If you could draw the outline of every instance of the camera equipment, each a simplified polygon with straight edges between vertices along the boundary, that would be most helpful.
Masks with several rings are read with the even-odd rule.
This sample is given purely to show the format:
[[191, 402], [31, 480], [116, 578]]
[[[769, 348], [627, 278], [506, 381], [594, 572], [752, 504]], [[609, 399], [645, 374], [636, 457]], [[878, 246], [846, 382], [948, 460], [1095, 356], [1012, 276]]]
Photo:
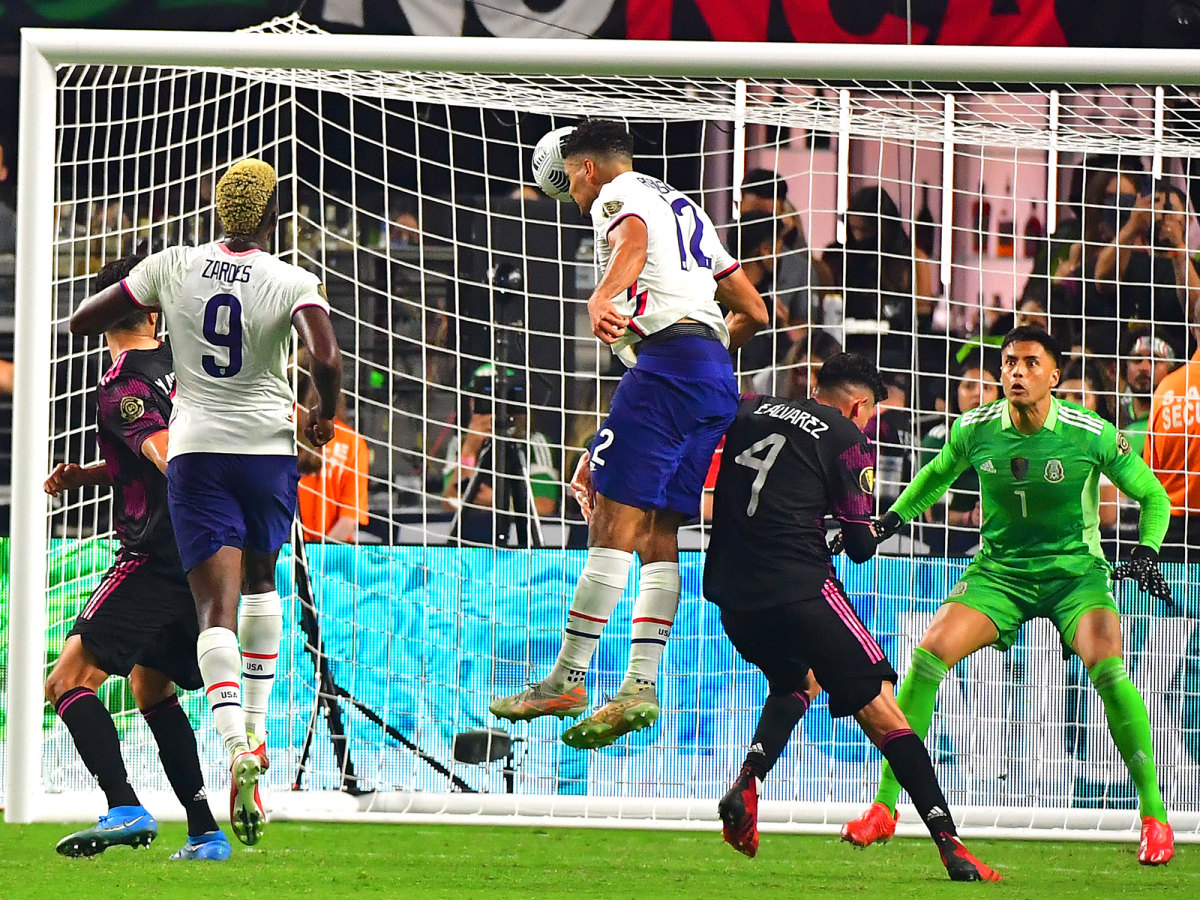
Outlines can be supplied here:
[[[492, 305], [492, 336], [495, 364], [486, 364], [476, 369], [471, 379], [472, 407], [475, 414], [493, 414], [492, 435], [486, 439], [476, 461], [476, 466], [451, 524], [451, 541], [507, 546], [514, 525], [517, 546], [543, 546], [542, 526], [534, 500], [527, 454], [528, 442], [528, 403], [524, 380], [510, 364], [513, 355], [524, 350], [524, 303], [516, 301], [523, 299], [524, 280], [520, 269], [513, 262], [502, 262], [487, 269]], [[481, 487], [490, 481], [494, 490], [491, 510], [473, 509]], [[525, 415], [525, 422], [519, 430], [514, 424], [517, 415]], [[480, 527], [479, 517], [486, 515], [489, 528], [486, 532]]]

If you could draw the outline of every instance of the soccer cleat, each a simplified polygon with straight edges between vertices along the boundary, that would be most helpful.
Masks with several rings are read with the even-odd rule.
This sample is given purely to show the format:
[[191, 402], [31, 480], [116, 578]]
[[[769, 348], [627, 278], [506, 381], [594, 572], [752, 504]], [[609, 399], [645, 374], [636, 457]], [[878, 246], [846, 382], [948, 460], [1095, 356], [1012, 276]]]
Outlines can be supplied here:
[[231, 771], [230, 822], [235, 835], [245, 845], [255, 845], [261, 838], [266, 818], [258, 788], [258, 780], [262, 771], [259, 758], [253, 751], [245, 750], [235, 756]]
[[124, 845], [135, 847], [148, 847], [157, 836], [157, 823], [143, 806], [123, 806], [113, 808], [93, 826], [67, 836], [58, 842], [55, 849], [59, 854], [69, 857], [90, 857], [103, 853], [109, 846]]
[[740, 774], [718, 804], [718, 811], [723, 827], [723, 839], [737, 851], [752, 858], [756, 855], [759, 844], [759, 837], [757, 826], [758, 780], [748, 766], [743, 766]]
[[862, 849], [874, 843], [885, 843], [894, 836], [898, 819], [898, 811], [893, 814], [884, 803], [874, 802], [865, 812], [856, 819], [843, 825], [841, 831], [841, 839]]
[[939, 841], [941, 858], [951, 880], [958, 882], [987, 881], [998, 882], [1003, 879], [998, 873], [974, 857], [957, 837], [944, 833]]
[[566, 691], [551, 687], [543, 681], [531, 685], [514, 695], [493, 700], [488, 709], [497, 717], [512, 721], [525, 721], [548, 715], [575, 718], [588, 708], [588, 698], [584, 684], [578, 684]]
[[230, 859], [233, 850], [230, 843], [222, 831], [218, 830], [198, 836], [189, 835], [187, 841], [184, 846], [169, 857], [172, 860], [182, 860], [186, 861], [201, 860], [224, 861]]
[[562, 736], [563, 742], [574, 749], [596, 749], [608, 746], [624, 735], [653, 725], [659, 717], [660, 711], [655, 690], [651, 684], [639, 690], [630, 692], [619, 692], [593, 713], [571, 727]]
[[1138, 862], [1143, 865], [1164, 865], [1172, 859], [1174, 854], [1173, 839], [1173, 832], [1169, 824], [1148, 816], [1142, 819], [1141, 835], [1138, 853]]
[[265, 739], [260, 740], [256, 734], [252, 732], [248, 732], [248, 739], [251, 750], [259, 760], [261, 773], [267, 772], [270, 764], [268, 757], [266, 741]]

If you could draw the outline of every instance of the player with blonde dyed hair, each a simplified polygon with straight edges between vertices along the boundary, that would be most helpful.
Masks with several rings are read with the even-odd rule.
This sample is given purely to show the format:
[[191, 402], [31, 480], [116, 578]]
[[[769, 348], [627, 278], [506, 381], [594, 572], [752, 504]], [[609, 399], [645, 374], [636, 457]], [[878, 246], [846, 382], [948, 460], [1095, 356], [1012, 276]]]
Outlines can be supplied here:
[[196, 601], [199, 620], [198, 661], [213, 718], [231, 759], [231, 823], [236, 836], [247, 845], [259, 841], [265, 820], [257, 783], [268, 764], [265, 740], [266, 713], [282, 629], [282, 609], [275, 583], [276, 560], [296, 511], [298, 478], [292, 395], [285, 368], [293, 326], [310, 353], [312, 378], [320, 402], [307, 415], [306, 436], [315, 447], [331, 440], [343, 369], [324, 291], [315, 276], [272, 255], [269, 249], [279, 215], [274, 168], [262, 160], [246, 159], [233, 164], [217, 183], [216, 204], [226, 237], [198, 247], [172, 247], [146, 258], [122, 281], [86, 299], [70, 319], [73, 334], [94, 334], [106, 330], [136, 307], [164, 313], [172, 341], [178, 389], [171, 418], [167, 469], [168, 503], [183, 566]]

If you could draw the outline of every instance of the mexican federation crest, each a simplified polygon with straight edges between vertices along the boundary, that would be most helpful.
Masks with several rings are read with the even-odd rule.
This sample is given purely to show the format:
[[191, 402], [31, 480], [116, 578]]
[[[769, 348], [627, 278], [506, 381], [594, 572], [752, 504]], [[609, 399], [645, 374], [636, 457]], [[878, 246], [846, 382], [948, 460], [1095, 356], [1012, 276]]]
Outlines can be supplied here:
[[1052, 459], [1047, 462], [1044, 473], [1045, 480], [1050, 483], [1057, 483], [1062, 481], [1065, 476], [1064, 468], [1060, 460], [1056, 459]]

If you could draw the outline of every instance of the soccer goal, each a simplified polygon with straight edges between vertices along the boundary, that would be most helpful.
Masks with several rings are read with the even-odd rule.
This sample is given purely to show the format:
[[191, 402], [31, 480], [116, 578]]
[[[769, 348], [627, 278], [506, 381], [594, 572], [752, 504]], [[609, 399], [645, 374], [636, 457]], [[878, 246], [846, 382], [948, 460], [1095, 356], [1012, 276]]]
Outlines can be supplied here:
[[[591, 229], [575, 208], [538, 194], [528, 169], [533, 146], [544, 133], [589, 115], [622, 119], [637, 140], [636, 166], [699, 199], [766, 292], [775, 323], [737, 358], [743, 389], [797, 395], [835, 346], [878, 359], [894, 391], [877, 422], [879, 503], [886, 507], [921, 462], [921, 444], [987, 388], [988, 356], [1011, 321], [1051, 322], [1120, 383], [1077, 388], [1131, 423], [1145, 391], [1124, 372], [1140, 322], [1155, 365], [1190, 353], [1186, 323], [1163, 299], [1127, 312], [1126, 292], [1156, 289], [1157, 267], [1096, 292], [1094, 255], [1130, 217], [1128, 194], [1164, 177], [1182, 189], [1184, 246], [1200, 245], [1187, 179], [1200, 152], [1196, 54], [1073, 49], [823, 46], [353, 37], [324, 34], [292, 18], [239, 34], [27, 30], [23, 32], [13, 530], [0, 663], [8, 703], [0, 761], [7, 821], [91, 818], [103, 803], [40, 689], [75, 615], [113, 557], [108, 496], [88, 490], [49, 504], [40, 484], [56, 461], [94, 462], [92, 391], [109, 363], [101, 341], [70, 338], [64, 324], [100, 265], [126, 254], [218, 237], [211, 195], [215, 177], [242, 156], [263, 156], [280, 172], [279, 253], [323, 277], [346, 360], [346, 418], [367, 444], [349, 514], [358, 518], [357, 542], [296, 541], [280, 560], [287, 624], [270, 716], [269, 806], [276, 817], [584, 824], [609, 827], [716, 828], [715, 804], [740, 764], [767, 686], [731, 649], [700, 589], [705, 525], [688, 525], [681, 539], [684, 596], [660, 680], [661, 722], [599, 753], [565, 748], [558, 720], [512, 725], [491, 718], [487, 701], [541, 676], [552, 661], [584, 553], [585, 528], [563, 483], [597, 428], [622, 368], [591, 336], [584, 303], [595, 280]], [[1085, 674], [1045, 623], [1034, 623], [1009, 653], [982, 652], [950, 674], [927, 742], [950, 801], [969, 834], [1135, 839], [1136, 799]], [[1163, 610], [1122, 586], [1129, 668], [1149, 707], [1162, 786], [1179, 840], [1200, 839], [1200, 560], [1168, 567], [1178, 604]], [[837, 566], [860, 613], [899, 669], [974, 548], [969, 485], [875, 561]], [[873, 797], [881, 759], [849, 720], [833, 721], [819, 700], [765, 786], [764, 829], [832, 831]], [[156, 816], [177, 808], [159, 771], [155, 745], [120, 680], [107, 688], [135, 785]], [[616, 688], [628, 651], [628, 599], [609, 622], [588, 685], [594, 701]], [[185, 697], [214, 795], [229, 777], [202, 696]], [[1137, 517], [1115, 497], [1104, 535], [1118, 553]], [[475, 428], [480, 476], [467, 478], [457, 465]], [[345, 499], [323, 473], [314, 503], [325, 510]]]

